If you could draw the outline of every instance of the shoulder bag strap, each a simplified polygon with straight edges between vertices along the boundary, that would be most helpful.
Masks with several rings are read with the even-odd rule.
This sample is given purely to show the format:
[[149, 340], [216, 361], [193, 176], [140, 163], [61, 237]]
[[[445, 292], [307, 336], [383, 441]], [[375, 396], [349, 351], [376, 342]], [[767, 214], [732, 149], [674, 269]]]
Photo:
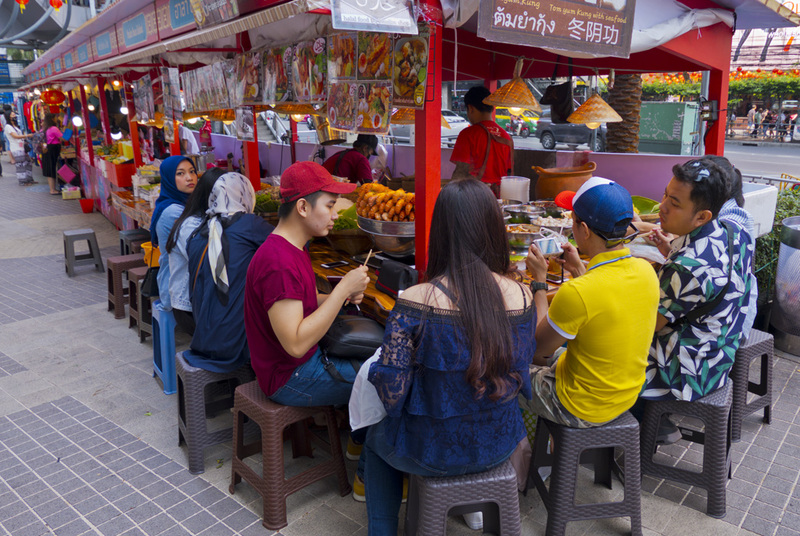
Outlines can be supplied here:
[[559, 54], [556, 58], [556, 61], [554, 67], [553, 73], [551, 77], [551, 83], [556, 81], [557, 76], [557, 72], [560, 60], [561, 60], [561, 56]]
[[484, 160], [482, 165], [478, 170], [476, 177], [476, 179], [481, 180], [486, 170], [491, 149], [491, 142], [494, 141], [507, 146], [510, 148], [509, 162], [507, 164], [507, 170], [508, 174], [513, 174], [514, 152], [514, 145], [513, 140], [508, 140], [502, 137], [496, 136], [490, 133], [487, 127], [481, 123], [477, 124], [485, 131], [488, 137]]
[[354, 150], [352, 149], [346, 149], [348, 150], [341, 151], [338, 155], [334, 168], [334, 172], [333, 174], [337, 176], [340, 176], [339, 167], [343, 158], [347, 152]]
[[199, 274], [202, 263], [205, 258], [208, 248], [208, 240], [202, 254], [195, 273], [193, 280], [192, 289], [192, 293], [194, 293], [194, 290], [196, 285], [196, 281]]

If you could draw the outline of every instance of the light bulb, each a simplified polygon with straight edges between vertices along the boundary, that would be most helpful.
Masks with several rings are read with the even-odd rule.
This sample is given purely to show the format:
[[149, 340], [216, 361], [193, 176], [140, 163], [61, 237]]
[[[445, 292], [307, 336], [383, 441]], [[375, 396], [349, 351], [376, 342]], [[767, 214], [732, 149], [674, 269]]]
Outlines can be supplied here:
[[193, 117], [193, 118], [187, 120], [186, 122], [190, 124], [196, 124], [199, 119], [197, 117]]
[[87, 106], [89, 111], [95, 111], [95, 106], [92, 104], [88, 104], [88, 106]]
[[602, 123], [596, 122], [588, 122], [584, 124], [586, 125], [585, 126], [590, 129], [594, 129], [598, 128], [601, 124]]
[[77, 115], [72, 118], [72, 122], [75, 127], [79, 128], [83, 126], [83, 120]]
[[222, 120], [223, 124], [228, 125], [234, 124], [232, 123], [235, 121], [230, 120]]
[[91, 91], [91, 89], [89, 85], [84, 85], [84, 88], [86, 92], [87, 92]]
[[118, 131], [119, 132], [112, 132], [110, 135], [111, 138], [115, 140], [118, 140], [122, 138], [122, 132]]
[[298, 123], [302, 122], [306, 119], [304, 114], [291, 114], [291, 116], [290, 116], [292, 120]]
[[520, 115], [522, 114], [524, 110], [523, 108], [513, 107], [509, 107], [508, 110], [510, 114], [515, 115]]
[[41, 91], [37, 88], [35, 89], [34, 90], [34, 94], [38, 96], [41, 95]]
[[116, 88], [120, 87], [121, 83], [117, 80], [113, 80], [112, 83], [112, 85]]
[[125, 105], [121, 106], [120, 111], [121, 114], [126, 115], [128, 114], [128, 110], [127, 106], [123, 106]]

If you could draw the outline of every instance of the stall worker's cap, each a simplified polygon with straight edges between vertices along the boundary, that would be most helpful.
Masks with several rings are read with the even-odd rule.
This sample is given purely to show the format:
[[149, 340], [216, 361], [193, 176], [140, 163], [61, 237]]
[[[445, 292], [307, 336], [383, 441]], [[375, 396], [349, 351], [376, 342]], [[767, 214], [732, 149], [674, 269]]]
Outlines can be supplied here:
[[572, 210], [578, 218], [584, 222], [593, 230], [610, 235], [614, 235], [625, 231], [633, 217], [633, 208], [631, 196], [625, 188], [613, 181], [602, 177], [592, 177], [579, 188], [572, 201]]
[[320, 191], [336, 194], [344, 194], [353, 192], [357, 186], [357, 184], [337, 182], [329, 172], [321, 165], [315, 162], [303, 161], [290, 165], [281, 176], [280, 193], [283, 202], [292, 202], [311, 194]]
[[377, 156], [377, 149], [379, 142], [377, 136], [371, 135], [359, 134], [353, 144], [353, 147], [366, 146], [370, 148], [373, 156]]

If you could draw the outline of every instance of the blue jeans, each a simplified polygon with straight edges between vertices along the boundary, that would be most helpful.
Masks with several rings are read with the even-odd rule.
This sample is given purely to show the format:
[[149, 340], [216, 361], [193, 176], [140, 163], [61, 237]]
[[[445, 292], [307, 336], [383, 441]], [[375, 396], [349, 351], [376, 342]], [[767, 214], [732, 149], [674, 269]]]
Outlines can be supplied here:
[[373, 536], [396, 536], [398, 527], [398, 514], [402, 499], [403, 473], [409, 473], [428, 477], [451, 476], [482, 472], [503, 463], [512, 453], [505, 454], [501, 459], [485, 464], [451, 467], [443, 469], [426, 466], [411, 458], [397, 456], [393, 446], [389, 445], [386, 436], [386, 419], [370, 427], [361, 457], [365, 465], [365, 486], [368, 520], [368, 535]]
[[318, 349], [307, 362], [296, 368], [288, 382], [269, 397], [272, 401], [284, 405], [299, 407], [335, 405], [345, 405], [349, 403], [352, 384], [357, 373], [349, 360], [345, 359], [329, 358], [330, 362], [334, 365], [344, 379], [351, 383], [336, 381], [324, 367], [321, 350]]

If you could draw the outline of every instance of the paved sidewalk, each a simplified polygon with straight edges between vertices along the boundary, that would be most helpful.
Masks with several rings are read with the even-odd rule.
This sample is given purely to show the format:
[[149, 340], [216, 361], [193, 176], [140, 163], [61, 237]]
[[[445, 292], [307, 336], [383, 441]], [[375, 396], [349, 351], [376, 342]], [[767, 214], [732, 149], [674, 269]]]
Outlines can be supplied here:
[[[64, 272], [61, 230], [80, 228], [95, 229], [104, 258], [119, 254], [117, 232], [100, 214], [83, 214], [77, 201], [50, 196], [39, 169], [33, 168], [39, 186], [19, 187], [4, 156], [5, 175], [0, 179], [0, 534], [16, 536], [55, 535], [256, 535], [275, 534], [261, 526], [262, 505], [259, 496], [245, 483], [238, 484], [235, 495], [229, 495], [231, 444], [207, 449], [204, 475], [189, 475], [185, 448], [178, 446], [176, 395], [166, 396], [152, 374], [152, 342], [140, 343], [126, 320], [116, 320], [106, 309], [106, 279], [90, 266], [77, 267], [76, 277], [68, 278]], [[775, 362], [773, 424], [766, 427], [755, 414], [743, 423], [743, 441], [734, 445], [734, 475], [728, 486], [728, 515], [722, 520], [706, 517], [704, 492], [647, 478], [643, 481], [642, 514], [645, 535], [800, 535], [800, 388], [799, 359], [782, 354]], [[365, 506], [339, 494], [333, 477], [293, 494], [288, 501], [288, 525], [278, 533], [288, 536], [366, 535]], [[543, 535], [547, 513], [534, 489], [521, 498], [524, 535]], [[627, 518], [569, 523], [568, 535], [622, 534], [630, 530]], [[581, 472], [581, 499], [620, 497], [619, 482], [612, 492], [593, 485], [588, 469]], [[698, 462], [698, 450], [678, 443], [665, 452], [690, 464]], [[448, 535], [473, 535], [460, 517], [449, 519]], [[287, 475], [296, 474], [315, 461], [303, 458], [286, 462]], [[356, 463], [347, 462], [352, 477]]]

